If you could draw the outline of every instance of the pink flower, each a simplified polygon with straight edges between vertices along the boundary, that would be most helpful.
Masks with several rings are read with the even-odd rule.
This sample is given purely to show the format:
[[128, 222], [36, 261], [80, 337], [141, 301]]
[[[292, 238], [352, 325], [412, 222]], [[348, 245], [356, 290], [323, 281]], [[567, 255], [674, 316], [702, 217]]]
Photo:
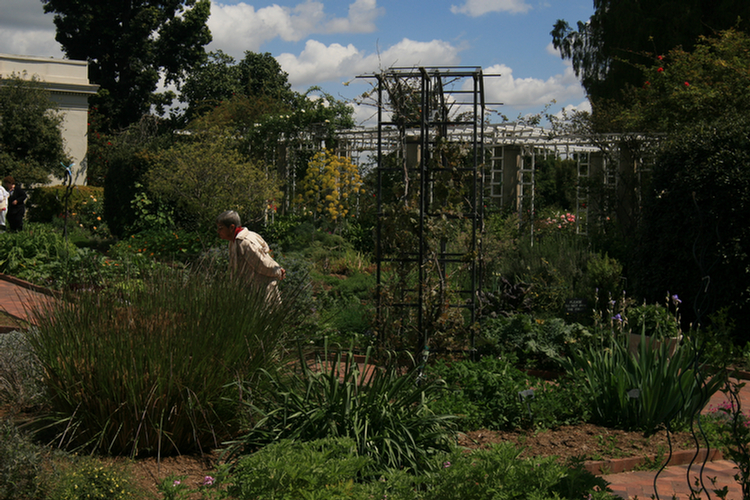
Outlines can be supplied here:
[[202, 486], [212, 486], [215, 480], [212, 476], [205, 476], [202, 484], [204, 485]]
[[180, 485], [181, 483], [181, 481], [179, 480], [175, 480], [173, 483], [173, 487], [176, 487]]

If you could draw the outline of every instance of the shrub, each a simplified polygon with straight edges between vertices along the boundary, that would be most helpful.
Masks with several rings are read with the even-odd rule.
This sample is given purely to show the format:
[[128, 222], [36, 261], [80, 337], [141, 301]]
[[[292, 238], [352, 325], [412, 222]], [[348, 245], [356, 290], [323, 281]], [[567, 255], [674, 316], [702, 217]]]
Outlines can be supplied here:
[[287, 292], [280, 307], [265, 307], [265, 293], [245, 289], [222, 273], [209, 270], [186, 272], [164, 270], [146, 278], [137, 286], [102, 293], [81, 292], [72, 300], [61, 300], [31, 312], [38, 331], [30, 339], [44, 369], [44, 383], [49, 394], [50, 420], [61, 425], [61, 443], [68, 447], [78, 447], [115, 454], [169, 454], [213, 447], [231, 435], [237, 424], [239, 393], [232, 391], [232, 381], [243, 380], [252, 385], [257, 369], [278, 363], [286, 333], [292, 328], [294, 295]]
[[[309, 441], [329, 437], [349, 437], [354, 439], [360, 455], [370, 457], [381, 467], [405, 467], [419, 471], [429, 464], [429, 457], [440, 451], [447, 451], [454, 438], [454, 425], [451, 416], [434, 414], [428, 406], [443, 386], [439, 381], [418, 383], [418, 374], [415, 369], [403, 375], [396, 363], [387, 363], [387, 367], [369, 372], [360, 370], [351, 350], [344, 360], [339, 352], [335, 357], [326, 352], [315, 360], [315, 370], [310, 367], [300, 351], [300, 373], [274, 375], [266, 372], [272, 384], [264, 399], [249, 407], [250, 413], [259, 413], [261, 417], [250, 431], [239, 440], [239, 444], [250, 447], [286, 439]], [[369, 351], [363, 365], [368, 366]]]
[[110, 465], [105, 465], [91, 458], [77, 459], [63, 469], [55, 484], [50, 490], [47, 497], [50, 500], [73, 500], [94, 498], [109, 500], [116, 500], [134, 498], [138, 498], [142, 496], [129, 474], [122, 468]]
[[518, 365], [522, 367], [551, 369], [557, 367], [555, 359], [569, 355], [571, 347], [586, 345], [596, 339], [593, 331], [577, 323], [568, 324], [561, 318], [537, 319], [525, 314], [516, 314], [509, 317], [486, 318], [482, 324], [481, 337], [478, 343], [478, 351], [484, 355], [503, 355], [511, 352], [516, 356]]
[[273, 498], [284, 499], [311, 498], [306, 495], [316, 491], [326, 492], [326, 496], [320, 498], [335, 498], [346, 490], [361, 490], [360, 484], [355, 486], [354, 482], [366, 477], [374, 462], [371, 458], [359, 455], [356, 442], [351, 438], [322, 438], [307, 442], [298, 442], [286, 440], [271, 444], [252, 454], [241, 458], [234, 467], [233, 482], [227, 492], [234, 498]]
[[285, 440], [268, 446], [238, 461], [235, 469], [234, 482], [227, 491], [234, 498], [272, 498], [282, 500], [310, 499], [321, 500], [359, 499], [420, 500], [458, 500], [515, 499], [519, 500], [574, 499], [586, 498], [600, 500], [617, 498], [606, 491], [606, 482], [577, 466], [569, 467], [556, 463], [555, 458], [519, 458], [521, 450], [507, 444], [468, 454], [457, 449], [434, 456], [434, 472], [416, 476], [402, 470], [373, 469], [369, 460], [357, 454], [356, 445], [348, 437], [299, 443]]
[[41, 449], [32, 443], [29, 438], [21, 434], [9, 419], [1, 419], [0, 424], [0, 499], [6, 500], [43, 498], [41, 489], [37, 477], [42, 472], [42, 456]]
[[556, 457], [534, 458], [519, 458], [521, 450], [510, 444], [505, 443], [486, 450], [478, 450], [468, 455], [458, 451], [446, 458], [441, 470], [429, 479], [429, 487], [422, 498], [433, 500], [474, 500], [497, 499], [537, 500], [556, 499], [609, 499], [617, 498], [605, 491], [607, 484], [603, 478], [594, 476], [580, 466], [566, 466], [556, 463]]
[[0, 235], [0, 272], [42, 285], [54, 280], [53, 267], [60, 261], [64, 262], [68, 257], [76, 252], [76, 247], [64, 239], [61, 233], [50, 231], [47, 226], [31, 223], [26, 225], [23, 231], [12, 233], [5, 233]]
[[[58, 186], [43, 186], [35, 188], [30, 194], [29, 199], [27, 204], [29, 221], [36, 222], [49, 223], [56, 217], [65, 217], [65, 198], [67, 187], [63, 185]], [[79, 212], [84, 203], [88, 203], [94, 200], [103, 200], [103, 188], [97, 187], [76, 185], [71, 187], [68, 203], [68, 211], [70, 214]]]
[[[534, 426], [547, 428], [578, 423], [586, 418], [587, 411], [576, 384], [561, 385], [551, 384], [522, 372], [507, 361], [484, 356], [477, 362], [467, 360], [451, 362], [440, 361], [432, 365], [429, 370], [432, 375], [444, 379], [448, 389], [432, 406], [436, 412], [460, 415], [461, 429], [472, 430], [485, 428], [495, 430], [510, 430]], [[533, 399], [520, 398], [521, 391], [533, 390]]]

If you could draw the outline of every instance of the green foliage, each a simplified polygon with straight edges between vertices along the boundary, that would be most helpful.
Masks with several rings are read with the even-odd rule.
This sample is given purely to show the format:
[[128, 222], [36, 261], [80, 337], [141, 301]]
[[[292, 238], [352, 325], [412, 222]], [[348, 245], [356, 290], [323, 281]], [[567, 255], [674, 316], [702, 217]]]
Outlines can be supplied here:
[[143, 185], [136, 182], [134, 186], [137, 191], [131, 201], [130, 206], [132, 211], [133, 219], [127, 229], [127, 231], [131, 236], [136, 233], [151, 231], [168, 231], [175, 228], [175, 223], [174, 208], [164, 203], [150, 199]]
[[167, 262], [182, 261], [189, 258], [194, 258], [204, 250], [208, 242], [206, 237], [202, 234], [178, 229], [164, 229], [160, 230], [149, 230], [140, 232], [118, 242], [110, 248], [109, 255], [113, 258], [120, 259], [126, 262], [130, 261], [134, 258], [149, 257]]
[[181, 218], [191, 229], [203, 232], [215, 231], [216, 216], [226, 210], [236, 210], [244, 221], [259, 220], [269, 201], [276, 197], [277, 186], [273, 176], [269, 176], [256, 162], [249, 161], [240, 153], [239, 145], [228, 130], [211, 129], [206, 130], [193, 130], [193, 134], [181, 142], [150, 157], [152, 166], [147, 176], [148, 191], [156, 198], [172, 205]]
[[6, 500], [39, 499], [44, 498], [40, 483], [37, 478], [42, 473], [42, 449], [36, 445], [26, 436], [20, 433], [10, 419], [0, 419], [0, 499]]
[[0, 272], [39, 284], [43, 284], [54, 280], [54, 268], [63, 262], [77, 251], [76, 247], [62, 237], [61, 233], [49, 230], [49, 227], [39, 224], [26, 224], [23, 231], [14, 233], [5, 233], [0, 235]]
[[[436, 362], [428, 371], [433, 376], [443, 378], [448, 388], [432, 406], [436, 412], [459, 415], [461, 428], [465, 430], [483, 429], [510, 430], [533, 427], [551, 428], [561, 425], [571, 425], [585, 420], [588, 412], [576, 384], [560, 385], [551, 385], [514, 367], [510, 362], [492, 357], [484, 357], [477, 361]], [[533, 389], [533, 399], [523, 400], [518, 394]]]
[[711, 35], [716, 31], [729, 29], [735, 26], [744, 31], [749, 30], [750, 6], [742, 0], [729, 0], [722, 3], [719, 9], [714, 0], [699, 0], [691, 2], [689, 9], [681, 9], [670, 0], [654, 0], [645, 3], [637, 0], [599, 0], [594, 4], [595, 12], [588, 21], [578, 21], [576, 32], [563, 20], [558, 20], [551, 33], [553, 45], [559, 50], [562, 58], [571, 60], [574, 69], [595, 106], [605, 99], [621, 100], [622, 96], [621, 90], [628, 85], [641, 85], [641, 74], [637, 66], [645, 61], [644, 52], [663, 54], [676, 47], [691, 51], [699, 41], [700, 35]]
[[743, 116], [750, 110], [750, 99], [745, 91], [747, 83], [750, 60], [750, 34], [733, 28], [698, 39], [692, 51], [686, 47], [667, 47], [671, 50], [649, 55], [648, 60], [638, 67], [643, 72], [642, 80], [633, 83], [633, 87], [624, 94], [626, 102], [622, 108], [616, 107], [607, 110], [613, 117], [614, 126], [619, 130], [639, 132], [659, 132], [677, 136], [687, 129], [693, 129], [698, 124], [726, 120], [728, 116]]
[[[684, 301], [692, 306], [682, 312], [687, 323], [703, 322], [710, 315], [727, 307], [731, 317], [741, 325], [750, 319], [748, 287], [750, 258], [745, 250], [750, 243], [746, 220], [750, 218], [750, 170], [746, 168], [750, 160], [750, 120], [744, 117], [735, 119], [730, 115], [714, 126], [695, 129], [671, 140], [665, 145], [654, 167], [652, 189], [644, 204], [644, 214], [635, 255], [635, 264], [630, 273], [635, 291], [650, 302], [659, 301], [664, 290], [677, 290]], [[741, 330], [735, 342], [742, 344], [749, 338]]]
[[137, 285], [108, 292], [81, 292], [72, 300], [60, 300], [31, 312], [38, 329], [30, 340], [44, 370], [43, 382], [48, 392], [50, 412], [47, 419], [60, 433], [60, 446], [118, 454], [168, 454], [210, 448], [230, 436], [237, 427], [240, 394], [233, 389], [232, 382], [243, 379], [252, 391], [258, 370], [280, 363], [282, 342], [290, 328], [294, 301], [293, 293], [286, 293], [281, 307], [265, 307], [265, 294], [246, 290], [221, 272], [162, 272], [147, 276]]
[[615, 497], [607, 492], [606, 483], [603, 478], [595, 476], [579, 466], [566, 466], [556, 463], [555, 457], [537, 458], [520, 458], [521, 450], [506, 443], [468, 454], [456, 450], [443, 462], [443, 469], [429, 478], [429, 487], [422, 497], [432, 500], [516, 500], [578, 499], [582, 498], [599, 499], [610, 499]]
[[482, 322], [481, 337], [477, 343], [479, 353], [486, 355], [500, 355], [511, 352], [516, 358], [519, 366], [551, 369], [556, 366], [555, 358], [569, 355], [571, 350], [598, 340], [593, 331], [577, 323], [566, 323], [562, 318], [535, 319], [525, 314], [515, 314], [508, 317], [487, 318]]
[[123, 468], [110, 465], [102, 465], [99, 461], [89, 458], [75, 460], [62, 471], [56, 483], [51, 487], [47, 497], [50, 500], [79, 500], [94, 498], [109, 500], [115, 500], [139, 498], [142, 494], [135, 485], [132, 479]]
[[171, 92], [161, 96], [154, 95], [160, 78], [164, 75], [166, 84], [175, 83], [205, 58], [204, 46], [211, 41], [211, 34], [206, 23], [210, 13], [210, 0], [150, 0], [131, 5], [99, 3], [82, 6], [78, 1], [64, 0], [46, 0], [43, 12], [55, 14], [56, 37], [68, 59], [89, 61], [89, 78], [92, 83], [100, 85], [99, 93], [89, 101], [108, 122], [100, 124], [99, 132], [123, 129], [150, 112], [151, 105], [168, 106], [172, 100]]
[[535, 207], [554, 207], [559, 210], [568, 211], [573, 210], [576, 202], [577, 174], [577, 166], [574, 160], [561, 160], [556, 157], [536, 159], [535, 164]]
[[[249, 447], [286, 439], [309, 441], [329, 437], [348, 437], [354, 440], [359, 454], [370, 458], [381, 468], [408, 468], [414, 471], [424, 470], [435, 453], [449, 449], [455, 427], [450, 416], [436, 414], [430, 410], [429, 404], [436, 398], [442, 387], [439, 381], [419, 381], [416, 369], [403, 374], [403, 369], [392, 360], [383, 367], [370, 370], [362, 370], [351, 351], [345, 355], [325, 352], [310, 364], [300, 350], [299, 373], [273, 375], [267, 371], [271, 390], [247, 409], [259, 417], [255, 426], [239, 440], [240, 444]], [[361, 366], [368, 366], [370, 349]]]
[[615, 499], [613, 495], [606, 491], [606, 482], [577, 466], [567, 466], [556, 463], [554, 458], [520, 458], [521, 450], [507, 444], [469, 453], [457, 449], [434, 456], [433, 472], [416, 476], [402, 470], [373, 469], [373, 463], [357, 453], [355, 443], [349, 438], [331, 438], [307, 442], [282, 441], [268, 446], [239, 460], [235, 468], [234, 481], [228, 491], [233, 498], [255, 498], [331, 500], [374, 498], [386, 498], [392, 500], [516, 500], [580, 499], [582, 495], [593, 500]]
[[720, 388], [725, 378], [725, 373], [709, 374], [690, 341], [677, 345], [671, 354], [672, 346], [669, 342], [655, 342], [642, 335], [636, 351], [630, 352], [628, 339], [619, 334], [610, 341], [598, 346], [593, 345], [576, 351], [572, 356], [561, 360], [561, 364], [569, 376], [583, 384], [588, 402], [591, 406], [592, 421], [600, 425], [643, 431], [647, 434], [652, 434], [664, 426], [675, 427], [686, 423], [703, 408], [712, 394]]
[[735, 463], [739, 471], [734, 478], [740, 483], [743, 498], [750, 496], [750, 418], [742, 411], [739, 393], [746, 383], [728, 380], [726, 386], [723, 390], [728, 398], [727, 403], [718, 408], [718, 413], [723, 414], [720, 418], [718, 433], [724, 455]]
[[[163, 134], [158, 122], [152, 119], [144, 119], [121, 133], [110, 135], [101, 134], [89, 129], [89, 149], [88, 154], [90, 175], [95, 177], [90, 179], [90, 183], [104, 186], [104, 207], [105, 219], [112, 233], [123, 238], [136, 223], [136, 219], [144, 214], [132, 205], [142, 191], [146, 175], [152, 164], [152, 157], [150, 152], [168, 149], [176, 138], [171, 134]], [[158, 210], [167, 210], [161, 204], [157, 204], [157, 210], [150, 210], [149, 213], [158, 213]]]
[[[54, 217], [63, 217], [65, 213], [65, 204], [66, 186], [59, 185], [57, 186], [42, 186], [34, 188], [26, 204], [28, 211], [28, 220], [34, 222], [51, 222]], [[88, 186], [81, 186], [77, 185], [72, 187], [68, 201], [68, 212], [75, 213], [80, 210], [83, 203], [88, 203], [94, 200], [103, 200], [103, 188]]]
[[495, 303], [491, 303], [488, 312], [533, 312], [538, 314], [563, 316], [565, 299], [578, 298], [594, 301], [596, 297], [596, 290], [618, 289], [622, 268], [616, 260], [592, 250], [583, 236], [564, 231], [554, 231], [539, 238], [519, 237], [510, 246], [507, 241], [498, 243], [503, 251], [492, 249], [494, 239], [486, 238], [490, 251], [499, 258], [487, 263], [487, 273], [495, 278], [491, 282], [492, 288], [488, 290], [494, 297]]
[[[274, 57], [269, 53], [262, 54], [246, 51], [243, 60], [235, 65], [235, 59], [220, 51], [209, 53], [207, 60], [198, 66], [187, 77], [181, 88], [180, 100], [188, 105], [185, 115], [187, 120], [192, 120], [203, 114], [210, 112], [223, 103], [234, 100], [238, 97], [254, 101], [269, 99], [287, 106], [293, 102], [294, 94], [288, 81], [288, 77]], [[243, 118], [239, 120], [259, 118], [255, 116]]]
[[[344, 496], [345, 493], [361, 492], [363, 488], [358, 482], [374, 465], [372, 459], [358, 453], [357, 443], [352, 438], [344, 437], [318, 439], [305, 442], [296, 442], [292, 440], [283, 440], [269, 445], [256, 452], [241, 458], [234, 467], [233, 482], [228, 491], [233, 498], [270, 498], [291, 500], [301, 498], [358, 498], [354, 496]], [[325, 497], [310, 496], [316, 491], [325, 492]]]
[[10, 75], [2, 75], [3, 80], [0, 86], [0, 150], [0, 179], [12, 174], [18, 184], [27, 186], [37, 183], [47, 184], [51, 173], [62, 178], [65, 166], [69, 163], [64, 146], [61, 130], [62, 117], [57, 111], [57, 107], [50, 99], [49, 93], [36, 76], [29, 78], [14, 73]]

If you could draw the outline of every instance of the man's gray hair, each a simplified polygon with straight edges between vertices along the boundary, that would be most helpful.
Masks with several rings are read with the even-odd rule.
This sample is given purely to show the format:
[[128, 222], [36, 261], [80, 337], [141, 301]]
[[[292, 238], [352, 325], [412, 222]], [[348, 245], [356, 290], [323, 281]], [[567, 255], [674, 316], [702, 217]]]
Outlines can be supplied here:
[[238, 213], [232, 210], [228, 210], [220, 214], [217, 218], [216, 223], [228, 227], [233, 224], [237, 228], [241, 227], [241, 219]]

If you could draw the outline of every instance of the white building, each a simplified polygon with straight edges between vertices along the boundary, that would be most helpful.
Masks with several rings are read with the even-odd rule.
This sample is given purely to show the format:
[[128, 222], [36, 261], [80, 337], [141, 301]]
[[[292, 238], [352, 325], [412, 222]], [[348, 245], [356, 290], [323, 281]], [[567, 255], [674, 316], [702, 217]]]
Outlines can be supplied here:
[[[63, 119], [61, 126], [66, 151], [74, 163], [72, 170], [74, 184], [84, 184], [85, 174], [87, 147], [88, 98], [97, 92], [98, 85], [90, 84], [88, 78], [88, 62], [28, 56], [0, 54], [0, 78], [8, 77], [14, 73], [29, 78], [36, 76], [51, 94], [51, 98], [58, 106]], [[51, 184], [61, 184], [63, 180], [51, 178]]]

